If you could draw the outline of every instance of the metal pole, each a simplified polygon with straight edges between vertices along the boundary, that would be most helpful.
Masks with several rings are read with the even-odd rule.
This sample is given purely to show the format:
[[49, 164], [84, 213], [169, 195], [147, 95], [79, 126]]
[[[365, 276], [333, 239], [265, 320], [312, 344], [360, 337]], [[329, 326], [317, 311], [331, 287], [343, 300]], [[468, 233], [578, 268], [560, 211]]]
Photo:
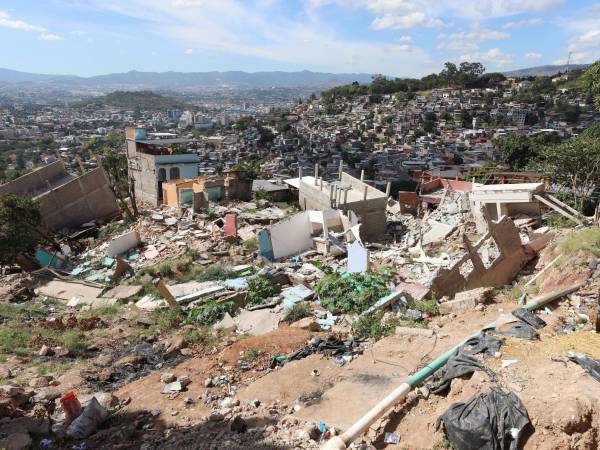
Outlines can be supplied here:
[[318, 163], [315, 163], [314, 170], [314, 185], [317, 186], [318, 180], [318, 176], [319, 168]]
[[364, 179], [365, 173], [364, 169], [361, 170], [360, 181], [363, 182], [364, 182]]

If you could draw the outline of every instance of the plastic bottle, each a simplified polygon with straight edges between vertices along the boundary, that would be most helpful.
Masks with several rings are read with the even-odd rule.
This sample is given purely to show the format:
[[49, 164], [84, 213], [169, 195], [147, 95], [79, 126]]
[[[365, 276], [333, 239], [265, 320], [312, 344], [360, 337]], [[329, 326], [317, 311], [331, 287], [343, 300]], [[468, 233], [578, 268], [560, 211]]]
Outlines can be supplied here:
[[69, 391], [61, 397], [60, 401], [63, 409], [65, 413], [65, 425], [68, 425], [76, 418], [82, 413], [82, 408], [75, 391]]

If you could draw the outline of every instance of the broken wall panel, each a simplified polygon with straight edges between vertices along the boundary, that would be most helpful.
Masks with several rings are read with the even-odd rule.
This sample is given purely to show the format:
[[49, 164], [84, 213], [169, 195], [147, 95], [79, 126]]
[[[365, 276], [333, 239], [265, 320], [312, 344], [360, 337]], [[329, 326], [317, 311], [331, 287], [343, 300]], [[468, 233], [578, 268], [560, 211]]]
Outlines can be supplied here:
[[309, 212], [303, 212], [275, 224], [270, 227], [270, 237], [274, 259], [277, 259], [297, 254], [308, 249], [312, 248], [312, 227], [309, 216]]
[[[486, 286], [501, 287], [512, 282], [515, 277], [525, 265], [533, 258], [535, 254], [522, 245], [518, 230], [512, 221], [504, 215], [500, 221], [494, 222], [488, 219], [487, 223], [489, 231], [487, 235], [480, 239], [476, 244], [472, 245], [467, 238], [463, 236], [465, 246], [467, 253], [463, 258], [455, 263], [450, 269], [440, 268], [437, 274], [432, 281], [431, 290], [437, 297], [447, 296], [451, 297], [458, 292]], [[494, 240], [500, 253], [492, 263], [484, 264], [478, 252], [491, 236]]]

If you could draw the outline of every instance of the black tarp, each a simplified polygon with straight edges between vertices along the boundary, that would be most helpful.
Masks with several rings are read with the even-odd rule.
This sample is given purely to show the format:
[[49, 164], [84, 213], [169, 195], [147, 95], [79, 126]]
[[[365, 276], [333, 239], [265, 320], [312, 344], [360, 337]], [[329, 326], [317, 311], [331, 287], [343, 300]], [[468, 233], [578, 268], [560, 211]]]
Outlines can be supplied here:
[[443, 422], [445, 434], [457, 450], [517, 450], [520, 445], [520, 439], [524, 430], [530, 423], [527, 411], [518, 397], [513, 393], [507, 393], [496, 387], [491, 387], [490, 391], [476, 395], [465, 403], [454, 403], [436, 420], [436, 431]]
[[592, 377], [598, 381], [600, 381], [600, 361], [590, 358], [585, 355], [576, 353], [569, 353], [569, 359], [584, 368]]

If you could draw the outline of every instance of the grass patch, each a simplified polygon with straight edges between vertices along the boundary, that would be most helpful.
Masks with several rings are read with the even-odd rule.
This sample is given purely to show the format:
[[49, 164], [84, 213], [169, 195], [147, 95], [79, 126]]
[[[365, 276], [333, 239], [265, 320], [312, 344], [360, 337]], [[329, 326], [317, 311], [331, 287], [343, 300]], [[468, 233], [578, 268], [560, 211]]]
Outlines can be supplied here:
[[562, 228], [560, 229], [569, 228], [575, 228], [578, 224], [572, 220], [567, 218], [562, 215], [558, 213], [554, 213], [544, 220], [544, 225], [554, 228]]
[[38, 376], [42, 376], [46, 375], [51, 374], [55, 376], [59, 376], [68, 370], [71, 366], [71, 364], [61, 363], [49, 363], [40, 365], [35, 368], [35, 371]]
[[191, 331], [186, 331], [183, 335], [184, 342], [187, 344], [200, 344], [204, 346], [212, 346], [216, 344], [217, 340], [216, 336], [212, 332], [209, 327], [200, 327], [199, 329], [189, 330]]
[[46, 312], [42, 306], [38, 305], [18, 304], [6, 303], [2, 303], [0, 306], [0, 318], [6, 320], [21, 320], [45, 316]]
[[570, 256], [581, 250], [588, 252], [597, 257], [600, 257], [600, 228], [596, 227], [592, 227], [580, 231], [574, 232], [560, 240], [558, 244], [560, 251], [566, 256]]
[[185, 316], [180, 309], [166, 308], [158, 309], [151, 312], [150, 317], [156, 324], [157, 328], [161, 331], [167, 331], [172, 329], [178, 326], [185, 320]]
[[79, 314], [79, 318], [103, 317], [108, 318], [114, 318], [119, 312], [119, 307], [116, 305], [105, 305], [83, 311]]
[[31, 338], [30, 333], [19, 328], [6, 326], [0, 328], [0, 352], [3, 353], [14, 354], [20, 356], [27, 356], [29, 352], [28, 352], [27, 348]]
[[54, 341], [61, 346], [69, 350], [70, 355], [79, 355], [84, 352], [88, 344], [87, 340], [84, 334], [73, 330], [66, 330], [64, 331], [58, 330], [40, 329], [39, 335], [45, 338]]
[[211, 325], [223, 318], [226, 313], [232, 314], [234, 305], [233, 302], [221, 302], [209, 301], [196, 306], [192, 307], [188, 313], [186, 320], [186, 323], [190, 324]]
[[244, 352], [244, 356], [243, 359], [247, 362], [252, 362], [257, 360], [261, 357], [262, 353], [256, 346], [252, 345], [247, 348], [248, 349]]
[[410, 308], [417, 310], [423, 313], [429, 314], [431, 316], [435, 316], [439, 315], [439, 305], [436, 298], [430, 299], [425, 299], [417, 301], [410, 305]]
[[259, 248], [257, 238], [252, 238], [243, 242], [242, 247], [243, 245], [243, 248], [249, 251], [255, 251]]
[[353, 324], [353, 328], [357, 336], [362, 339], [370, 338], [375, 340], [379, 340], [394, 333], [396, 327], [402, 324], [398, 318], [393, 318], [385, 320], [383, 311], [379, 311], [365, 316], [359, 319]]
[[449, 440], [445, 435], [444, 437], [431, 448], [431, 450], [457, 450], [456, 448]]
[[310, 317], [312, 314], [311, 310], [308, 306], [304, 304], [296, 303], [287, 313], [283, 320], [289, 324], [293, 323], [303, 318]]
[[278, 289], [271, 280], [264, 276], [258, 276], [254, 278], [248, 279], [248, 292], [246, 296], [247, 303], [251, 305], [257, 305], [264, 304], [266, 299], [275, 295], [278, 291]]

